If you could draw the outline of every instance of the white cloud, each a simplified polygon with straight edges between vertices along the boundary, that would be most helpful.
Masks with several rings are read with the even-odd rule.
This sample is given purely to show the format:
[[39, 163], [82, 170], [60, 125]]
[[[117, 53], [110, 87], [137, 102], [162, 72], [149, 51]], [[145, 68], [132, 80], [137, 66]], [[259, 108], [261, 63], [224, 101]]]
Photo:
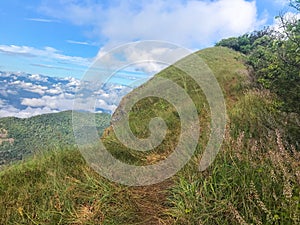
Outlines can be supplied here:
[[[135, 66], [137, 70], [140, 70], [152, 75], [160, 71], [167, 66], [170, 66], [157, 62], [157, 59], [161, 58], [163, 61], [164, 56], [169, 55], [168, 52], [171, 50], [168, 48], [155, 48], [151, 49], [143, 48], [136, 47], [138, 48], [132, 48], [126, 49], [125, 53], [126, 57], [129, 62], [138, 62]], [[178, 57], [175, 56], [175, 52], [173, 52], [174, 60], [173, 58], [172, 63], [174, 63], [183, 57], [187, 55], [187, 52], [178, 55]], [[140, 61], [141, 60], [145, 61], [144, 62], [139, 62]], [[170, 59], [170, 56], [166, 58]]]
[[38, 74], [33, 74], [29, 76], [29, 80], [30, 79], [34, 81], [38, 81], [47, 82], [48, 80], [48, 78], [40, 75]]
[[21, 103], [23, 105], [35, 107], [45, 106], [46, 104], [44, 100], [42, 99], [35, 98], [29, 99], [30, 98], [26, 98], [22, 100]]
[[39, 49], [27, 46], [7, 45], [0, 45], [0, 52], [7, 53], [5, 54], [19, 55], [31, 57], [42, 57], [50, 59], [54, 59], [71, 63], [74, 63], [79, 65], [88, 66], [90, 65], [90, 59], [74, 56], [69, 56], [61, 54], [58, 50], [51, 47], [44, 47], [44, 49]]
[[97, 67], [101, 67], [106, 68], [106, 74], [116, 74], [111, 78], [113, 79], [116, 77], [123, 79], [131, 80], [130, 84], [131, 83], [142, 80], [146, 81], [153, 75], [168, 66], [174, 63], [184, 57], [192, 53], [192, 51], [177, 45], [171, 43], [160, 41], [146, 41], [142, 42], [138, 42], [132, 43], [128, 45], [123, 45], [117, 48], [112, 51], [105, 51], [105, 48], [101, 49], [98, 54], [96, 59], [102, 58], [93, 65], [93, 69], [97, 70]]
[[27, 107], [26, 109], [22, 110], [17, 109], [12, 106], [7, 106], [6, 108], [2, 109], [0, 109], [0, 118], [3, 117], [12, 117], [25, 118], [48, 113], [54, 113], [59, 111], [57, 110], [53, 110], [49, 108], [45, 107], [41, 108], [35, 108]]
[[12, 85], [17, 86], [17, 87], [22, 89], [28, 91], [40, 94], [40, 95], [44, 95], [46, 90], [49, 89], [45, 86], [43, 86], [35, 84], [29, 82], [19, 81], [21, 80], [17, 80], [10, 83], [10, 85]]
[[50, 89], [45, 92], [48, 94], [57, 95], [62, 93], [63, 92], [61, 88], [57, 87], [56, 88]]
[[52, 96], [47, 96], [47, 95], [40, 98], [23, 98], [21, 102], [22, 105], [30, 107], [46, 107], [52, 109], [57, 109], [61, 111], [72, 109], [73, 103], [73, 98], [74, 96], [70, 94], [62, 94], [58, 95]]
[[10, 105], [4, 105], [4, 106], [0, 108], [0, 117], [4, 117], [15, 116], [21, 111], [16, 108]]
[[98, 102], [96, 102], [95, 106], [99, 108], [101, 108], [112, 111], [112, 112], [116, 110], [115, 109], [118, 107], [114, 104], [109, 104], [105, 101], [101, 99], [99, 99]]
[[[0, 117], [14, 116], [23, 118], [41, 114], [76, 109], [85, 110], [89, 110], [93, 113], [95, 109], [107, 110], [112, 112], [116, 109], [119, 102], [123, 96], [133, 89], [126, 86], [108, 83], [102, 87], [91, 89], [87, 86], [88, 89], [83, 90], [82, 93], [76, 93], [79, 88], [82, 84], [80, 81], [72, 77], [60, 78], [47, 79], [43, 85], [38, 84], [40, 79], [45, 80], [49, 77], [45, 77], [38, 75], [33, 75], [22, 73], [16, 75], [15, 74], [9, 74], [8, 78], [10, 82], [4, 86], [4, 81], [0, 81], [0, 94], [4, 96], [5, 99], [0, 99]], [[32, 93], [37, 93], [41, 94], [41, 97], [32, 97]], [[78, 104], [74, 107], [74, 100], [76, 97]], [[13, 98], [7, 98], [9, 94], [14, 94]], [[24, 94], [24, 89], [29, 92]], [[16, 76], [16, 80], [11, 79]], [[20, 95], [22, 92], [23, 96]]]
[[[111, 88], [103, 95], [96, 99], [92, 97], [83, 98], [81, 104], [77, 98], [77, 104], [78, 105], [74, 106], [74, 95], [69, 93], [65, 93], [57, 95], [51, 96], [46, 95], [40, 98], [25, 98], [21, 99], [21, 105], [26, 106], [26, 109], [21, 110], [10, 105], [6, 101], [0, 100], [1, 107], [0, 108], [0, 118], [2, 117], [13, 116], [23, 118], [29, 117], [42, 114], [63, 111], [67, 110], [80, 109], [89, 110], [93, 112], [94, 108], [101, 108], [113, 112], [116, 108], [122, 96], [117, 94], [119, 93], [113, 92], [113, 88]], [[123, 86], [120, 88], [125, 89]]]
[[19, 93], [17, 91], [11, 90], [7, 90], [6, 93], [12, 95], [17, 95]]
[[29, 21], [40, 22], [48, 23], [59, 22], [56, 20], [46, 19], [40, 18], [27, 18], [25, 19]]
[[71, 44], [84, 45], [95, 45], [93, 44], [88, 42], [82, 41], [67, 40], [67, 42]]
[[67, 87], [76, 86], [80, 85], [80, 81], [77, 79], [73, 77], [67, 77], [64, 79], [68, 81]]
[[[250, 31], [260, 26], [265, 22], [258, 19], [255, 1], [237, 0], [223, 0], [209, 1], [205, 0], [201, 1], [193, 0], [188, 1], [178, 0], [168, 0], [162, 1], [154, 0], [130, 1], [132, 0], [118, 1], [113, 1], [107, 6], [102, 5], [98, 1], [88, 0], [79, 4], [75, 1], [60, 1], [59, 5], [52, 2], [48, 1], [41, 7], [41, 10], [50, 16], [62, 19], [68, 20], [77, 25], [93, 27], [90, 35], [98, 36], [101, 39], [108, 39], [108, 46], [135, 40], [141, 40], [148, 39], [170, 41], [191, 48], [198, 48], [212, 44], [221, 38], [230, 36], [239, 35]], [[58, 12], [57, 8], [61, 9]]]

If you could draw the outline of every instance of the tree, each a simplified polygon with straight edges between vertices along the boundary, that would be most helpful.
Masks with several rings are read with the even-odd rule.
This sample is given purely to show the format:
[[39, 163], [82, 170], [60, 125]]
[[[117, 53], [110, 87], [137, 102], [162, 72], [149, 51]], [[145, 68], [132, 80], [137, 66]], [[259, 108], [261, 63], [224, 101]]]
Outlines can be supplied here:
[[[288, 18], [283, 15], [276, 17], [280, 22], [280, 26], [278, 30], [274, 30], [269, 33], [256, 39], [252, 45], [252, 49], [249, 54], [248, 61], [250, 65], [254, 68], [256, 80], [264, 87], [269, 89], [277, 95], [281, 101], [281, 110], [288, 112], [300, 113], [300, 20], [296, 18]], [[300, 0], [293, 2], [293, 4], [297, 3], [300, 7]]]
[[253, 45], [257, 39], [260, 39], [261, 37], [268, 36], [270, 33], [271, 32], [269, 28], [266, 28], [260, 31], [255, 31], [251, 33], [242, 35], [243, 36], [236, 37], [232, 37], [227, 39], [223, 39], [215, 45], [217, 46], [221, 46], [230, 48], [236, 51], [238, 51], [244, 54], [248, 54], [252, 51], [254, 46]]
[[231, 37], [227, 39], [222, 39], [221, 41], [216, 44], [216, 46], [218, 46], [227, 47], [232, 49], [236, 51], [239, 51], [240, 49], [239, 42], [237, 37]]

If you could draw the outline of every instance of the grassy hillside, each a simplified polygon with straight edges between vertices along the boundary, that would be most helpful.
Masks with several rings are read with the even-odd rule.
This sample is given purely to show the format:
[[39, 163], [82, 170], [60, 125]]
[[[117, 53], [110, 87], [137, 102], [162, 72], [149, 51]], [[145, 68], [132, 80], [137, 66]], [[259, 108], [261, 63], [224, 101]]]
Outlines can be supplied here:
[[[41, 115], [23, 119], [14, 117], [0, 118], [0, 164], [6, 164], [12, 161], [19, 160], [33, 153], [53, 149], [59, 149], [68, 146], [74, 146], [75, 144], [72, 123], [72, 111], [67, 111], [63, 112]], [[103, 131], [109, 124], [110, 118], [110, 114], [96, 114], [97, 129], [101, 135]]]
[[[298, 224], [300, 218], [299, 207], [300, 175], [299, 153], [296, 148], [300, 133], [289, 132], [300, 125], [295, 124], [296, 118], [299, 122], [299, 115], [290, 116], [276, 110], [276, 97], [266, 91], [257, 90], [251, 81], [251, 76], [244, 62], [244, 56], [226, 48], [218, 47], [203, 50], [196, 53], [204, 59], [214, 73], [224, 93], [227, 106], [228, 123], [226, 137], [220, 153], [214, 163], [207, 171], [200, 173], [197, 166], [200, 161], [202, 150], [206, 145], [210, 133], [208, 105], [199, 87], [192, 80], [176, 67], [171, 66], [157, 75], [171, 79], [185, 89], [197, 106], [201, 125], [201, 138], [198, 144], [195, 156], [189, 164], [173, 178], [175, 184], [171, 187], [169, 195], [165, 201], [171, 207], [166, 213], [172, 217], [172, 223], [184, 224]], [[159, 146], [152, 151], [145, 153], [137, 152], [126, 148], [118, 141], [113, 131], [108, 129], [109, 135], [102, 137], [107, 147], [118, 159], [131, 163], [152, 164], [168, 156], [177, 144], [177, 140], [180, 130], [179, 119], [174, 108], [164, 101], [153, 98], [140, 100], [135, 106], [129, 116], [131, 127], [136, 136], [143, 138], [148, 136], [148, 126], [150, 119], [156, 116], [164, 118], [169, 129], [166, 140]], [[135, 96], [137, 89], [124, 98], [119, 107], [113, 116], [118, 118], [123, 106], [131, 96]], [[145, 88], [146, 84], [139, 88]]]
[[[125, 148], [117, 139], [110, 127], [105, 131], [110, 135], [104, 135], [103, 139], [108, 149], [110, 149], [113, 155], [122, 160], [133, 162], [138, 161], [146, 163], [149, 161], [154, 164], [152, 157], [158, 157], [157, 160], [167, 156], [173, 150], [177, 143], [180, 130], [180, 120], [175, 108], [166, 101], [155, 97], [151, 97], [139, 101], [133, 108], [129, 115], [131, 128], [133, 132], [137, 137], [144, 138], [148, 136], [149, 132], [148, 128], [151, 118], [158, 116], [164, 119], [169, 129], [163, 144], [158, 146], [155, 150], [145, 153], [141, 153]], [[196, 53], [206, 62], [213, 72], [217, 79], [223, 91], [228, 108], [231, 108], [236, 101], [243, 93], [249, 85], [249, 76], [247, 68], [244, 64], [244, 59], [243, 55], [225, 48], [211, 48], [200, 51]], [[166, 78], [174, 82], [183, 88], [188, 94], [196, 105], [201, 125], [202, 140], [200, 140], [199, 147], [205, 145], [209, 134], [209, 124], [210, 120], [209, 116], [210, 110], [204, 94], [201, 89], [191, 77], [175, 66], [171, 66], [158, 74], [147, 83], [128, 94], [121, 102], [118, 108], [114, 114], [112, 120], [118, 120], [123, 111], [123, 107], [129, 99], [133, 97], [142, 89], [160, 77]], [[188, 62], [188, 66], [192, 67], [194, 62]]]
[[[156, 202], [162, 195], [149, 188], [132, 189], [119, 186], [109, 182], [98, 175], [88, 167], [77, 149], [68, 148], [60, 151], [50, 152], [39, 156], [26, 163], [14, 166], [4, 171], [0, 172], [0, 224], [74, 224], [134, 224], [138, 221], [142, 222], [140, 218], [148, 219], [142, 216], [147, 210], [143, 204], [148, 201], [148, 206], [159, 206]], [[153, 195], [147, 197], [148, 189]]]
[[[204, 95], [194, 81], [181, 71], [172, 66], [159, 73], [156, 77], [167, 77], [183, 87], [196, 104], [201, 124], [201, 135], [194, 158], [183, 169], [172, 178], [159, 184], [146, 187], [130, 188], [112, 183], [100, 177], [88, 167], [76, 149], [66, 149], [38, 156], [27, 163], [13, 166], [0, 173], [0, 224], [192, 224], [300, 224], [300, 153], [293, 144], [297, 138], [288, 138], [290, 127], [294, 125], [290, 117], [276, 110], [276, 99], [268, 92], [257, 90], [252, 86], [251, 77], [244, 63], [244, 56], [226, 48], [217, 47], [203, 50], [196, 53], [203, 58], [213, 71], [224, 93], [227, 106], [228, 119], [225, 140], [216, 159], [210, 168], [203, 172], [198, 172], [198, 164], [210, 133], [210, 119], [209, 108]], [[167, 138], [153, 151], [142, 153], [128, 149], [119, 143], [111, 127], [106, 129], [102, 138], [106, 146], [116, 158], [129, 163], [146, 165], [155, 163], [169, 155], [177, 143], [180, 126], [180, 121], [174, 107], [159, 98], [148, 98], [140, 101], [135, 105], [129, 116], [131, 129], [135, 135], [142, 138], [149, 135], [148, 125], [151, 118], [158, 116], [163, 117], [168, 127]], [[135, 90], [124, 98], [113, 117], [118, 118], [126, 101], [134, 95]], [[152, 83], [154, 78], [140, 88]], [[293, 118], [299, 119], [298, 115], [293, 115]]]

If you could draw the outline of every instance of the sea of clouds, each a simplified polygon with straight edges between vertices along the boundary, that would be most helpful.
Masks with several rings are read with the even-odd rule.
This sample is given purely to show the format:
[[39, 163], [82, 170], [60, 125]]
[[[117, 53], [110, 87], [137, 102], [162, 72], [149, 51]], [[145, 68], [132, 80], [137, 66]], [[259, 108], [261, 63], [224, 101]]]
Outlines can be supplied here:
[[[45, 76], [37, 74], [18, 73], [6, 72], [0, 72], [0, 117], [15, 117], [24, 118], [47, 113], [52, 113], [69, 110], [73, 110], [74, 99], [76, 98], [78, 90], [80, 87], [81, 81], [75, 78], [71, 77], [62, 78]], [[111, 83], [107, 83], [96, 90], [94, 89], [90, 95], [95, 96], [94, 112], [102, 112], [113, 113], [122, 97], [133, 89], [129, 86]]]

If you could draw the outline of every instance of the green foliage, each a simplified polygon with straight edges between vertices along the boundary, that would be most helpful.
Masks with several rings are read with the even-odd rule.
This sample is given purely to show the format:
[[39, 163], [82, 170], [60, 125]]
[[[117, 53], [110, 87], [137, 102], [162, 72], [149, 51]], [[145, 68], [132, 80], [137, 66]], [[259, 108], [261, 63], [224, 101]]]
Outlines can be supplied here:
[[232, 49], [236, 51], [240, 51], [241, 50], [240, 46], [241, 48], [240, 40], [239, 42], [240, 39], [236, 37], [232, 37], [230, 38], [221, 40], [221, 41], [216, 44], [216, 46], [218, 46], [227, 47]]
[[[41, 115], [25, 119], [15, 118], [11, 117], [5, 118], [0, 118], [0, 129], [5, 129], [7, 132], [7, 138], [14, 139], [13, 143], [3, 142], [0, 146], [0, 164], [6, 164], [13, 161], [22, 159], [31, 154], [41, 151], [63, 148], [67, 146], [72, 146], [76, 145], [74, 137], [72, 123], [72, 111], [67, 111], [58, 113]], [[101, 136], [104, 129], [109, 125], [110, 119], [110, 115], [106, 114], [95, 114], [96, 124], [96, 128]]]
[[248, 54], [252, 51], [254, 47], [254, 43], [259, 39], [267, 36], [270, 34], [270, 30], [269, 29], [265, 29], [260, 31], [255, 31], [249, 34], [245, 34], [241, 36], [237, 37], [233, 37], [226, 39], [224, 39], [217, 43], [216, 46], [218, 46], [227, 47], [244, 54]]
[[[280, 31], [279, 31], [268, 28], [248, 34], [243, 35], [239, 37], [235, 37], [222, 40], [218, 43], [216, 45], [230, 48], [248, 55], [248, 63], [253, 69], [256, 80], [262, 87], [269, 89], [281, 99], [280, 110], [287, 112], [300, 113], [300, 107], [299, 101], [300, 97], [300, 20], [293, 18], [286, 19], [283, 15], [276, 18], [281, 22]], [[300, 1], [295, 0], [290, 3], [295, 9], [299, 10]]]
[[273, 35], [267, 36], [257, 40], [254, 44], [253, 49], [249, 55], [249, 63], [254, 69], [256, 78], [258, 82], [278, 95], [281, 100], [281, 111], [300, 113], [300, 107], [299, 103], [300, 95], [300, 75], [299, 71], [300, 65], [300, 21], [286, 21], [281, 17], [284, 33], [274, 33]]

